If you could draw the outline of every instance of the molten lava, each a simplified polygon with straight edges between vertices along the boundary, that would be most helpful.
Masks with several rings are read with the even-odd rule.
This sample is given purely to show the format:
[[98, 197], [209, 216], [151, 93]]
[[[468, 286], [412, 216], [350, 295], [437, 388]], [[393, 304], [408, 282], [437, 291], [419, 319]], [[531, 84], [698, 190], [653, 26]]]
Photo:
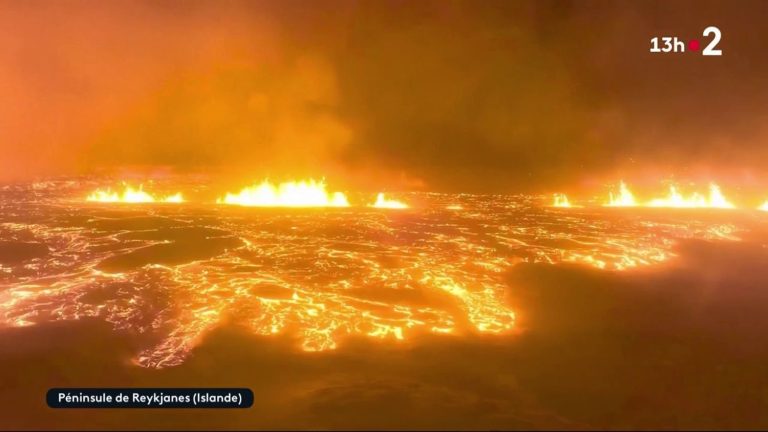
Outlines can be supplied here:
[[[0, 242], [20, 246], [34, 242], [44, 247], [39, 256], [27, 261], [4, 262], [0, 267], [0, 329], [39, 325], [54, 321], [103, 319], [117, 331], [142, 335], [132, 360], [142, 367], [163, 368], [182, 364], [206, 335], [230, 323], [259, 336], [287, 335], [304, 351], [333, 350], [349, 339], [367, 338], [400, 343], [418, 343], [426, 334], [501, 335], [515, 331], [516, 312], [506, 299], [510, 289], [508, 273], [519, 263], [582, 265], [602, 271], [626, 271], [660, 265], [676, 258], [678, 240], [737, 241], [748, 227], [739, 219], [733, 224], [702, 219], [694, 212], [672, 213], [661, 218], [649, 211], [627, 218], [604, 211], [543, 211], [529, 206], [538, 196], [440, 195], [412, 195], [420, 204], [404, 218], [394, 218], [382, 211], [346, 212], [217, 212], [216, 217], [202, 217], [197, 208], [182, 206], [151, 206], [105, 216], [102, 208], [71, 202], [71, 192], [55, 183], [29, 186], [24, 191], [0, 189]], [[275, 186], [271, 202], [284, 203], [292, 194]], [[460, 203], [464, 211], [460, 216], [432, 209]], [[94, 198], [120, 199], [122, 194], [104, 190]], [[322, 186], [323, 195], [307, 202], [334, 203]], [[49, 193], [41, 203], [41, 192]]]
[[688, 196], [684, 196], [674, 185], [670, 186], [667, 196], [662, 198], [656, 198], [644, 203], [639, 202], [626, 184], [623, 181], [619, 183], [619, 189], [618, 194], [610, 193], [608, 203], [603, 205], [607, 207], [634, 207], [639, 206], [646, 207], [669, 208], [718, 208], [727, 209], [736, 207], [723, 194], [719, 186], [714, 183], [710, 184], [709, 193], [708, 197], [698, 193], [694, 193]]
[[395, 200], [387, 199], [383, 193], [378, 193], [375, 203], [370, 205], [370, 207], [379, 208], [399, 209], [403, 209], [408, 208], [408, 205], [400, 201]]
[[553, 197], [553, 207], [570, 208], [572, 207], [571, 203], [569, 202], [568, 197], [564, 194], [555, 193]]
[[670, 186], [669, 192], [667, 197], [658, 199], [654, 199], [649, 202], [647, 206], [654, 207], [683, 208], [735, 208], [735, 206], [726, 199], [718, 185], [712, 183], [710, 186], [710, 192], [708, 198], [698, 193], [694, 193], [687, 197], [682, 195], [675, 186]]
[[638, 205], [636, 200], [633, 194], [622, 180], [619, 185], [619, 192], [616, 196], [613, 192], [610, 193], [609, 198], [609, 202], [604, 206], [613, 207], [633, 207]]
[[170, 203], [183, 203], [184, 201], [182, 194], [180, 192], [173, 195], [167, 196], [163, 201], [163, 202]]
[[129, 185], [125, 184], [122, 193], [112, 190], [108, 188], [104, 190], [98, 189], [87, 196], [86, 200], [90, 202], [113, 203], [151, 203], [155, 202], [176, 203], [180, 203], [184, 202], [182, 194], [178, 193], [158, 199], [152, 195], [143, 190], [143, 186], [139, 185], [138, 189], [135, 189]]
[[326, 189], [326, 185], [324, 181], [311, 180], [286, 182], [275, 185], [265, 179], [261, 184], [244, 188], [237, 194], [228, 193], [222, 198], [217, 199], [217, 203], [234, 205], [264, 207], [350, 207], [346, 196], [341, 192], [329, 193]]

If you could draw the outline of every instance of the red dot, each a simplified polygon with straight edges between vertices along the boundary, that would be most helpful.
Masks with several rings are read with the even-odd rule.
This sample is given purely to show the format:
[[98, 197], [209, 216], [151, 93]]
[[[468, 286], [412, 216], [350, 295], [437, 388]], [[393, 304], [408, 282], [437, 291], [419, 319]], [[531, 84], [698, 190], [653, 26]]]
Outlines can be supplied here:
[[692, 51], [698, 51], [700, 48], [700, 44], [698, 40], [694, 39], [689, 41], [689, 49]]

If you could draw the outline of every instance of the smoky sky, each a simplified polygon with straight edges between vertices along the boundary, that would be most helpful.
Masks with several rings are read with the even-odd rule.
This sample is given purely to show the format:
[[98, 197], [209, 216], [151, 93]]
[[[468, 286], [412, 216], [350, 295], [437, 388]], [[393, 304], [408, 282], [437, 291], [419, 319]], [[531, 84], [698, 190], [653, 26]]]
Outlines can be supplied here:
[[[0, 1], [0, 180], [20, 180], [49, 175], [84, 174], [128, 167], [147, 171], [204, 172], [250, 180], [268, 177], [322, 176], [357, 187], [496, 192], [536, 190], [619, 178], [703, 177], [755, 182], [768, 167], [768, 85], [768, 27], [768, 4], [763, 2], [495, 1], [109, 1], [5, 1]], [[703, 57], [699, 53], [649, 54], [652, 36], [675, 36], [708, 42], [701, 32], [712, 24], [722, 29], [721, 57]]]

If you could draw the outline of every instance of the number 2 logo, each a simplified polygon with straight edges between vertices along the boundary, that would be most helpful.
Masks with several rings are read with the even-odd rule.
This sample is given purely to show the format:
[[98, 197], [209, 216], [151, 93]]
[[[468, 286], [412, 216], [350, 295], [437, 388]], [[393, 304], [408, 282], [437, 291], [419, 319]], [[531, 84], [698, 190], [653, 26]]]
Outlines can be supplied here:
[[715, 34], [711, 41], [702, 52], [702, 55], [707, 56], [722, 56], [722, 50], [715, 48], [721, 39], [721, 32], [718, 27], [713, 26], [709, 26], [704, 30], [703, 35], [705, 38], [711, 34]]

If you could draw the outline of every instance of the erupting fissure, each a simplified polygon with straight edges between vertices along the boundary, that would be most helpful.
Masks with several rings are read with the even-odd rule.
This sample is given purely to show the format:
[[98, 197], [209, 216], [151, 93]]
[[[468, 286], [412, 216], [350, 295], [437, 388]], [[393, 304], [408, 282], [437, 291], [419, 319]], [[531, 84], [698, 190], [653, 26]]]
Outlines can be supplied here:
[[[329, 192], [324, 180], [309, 179], [276, 183], [265, 180], [261, 183], [246, 187], [235, 193], [228, 192], [216, 200], [217, 204], [259, 207], [327, 207], [342, 208], [351, 206], [346, 194], [342, 192]], [[626, 182], [620, 181], [617, 188], [609, 192], [607, 201], [602, 204], [603, 207], [638, 207], [661, 208], [718, 209], [731, 209], [738, 208], [724, 194], [717, 183], [710, 183], [708, 193], [693, 192], [687, 195], [681, 192], [678, 186], [670, 184], [666, 196], [653, 198], [644, 201], [637, 198]], [[103, 203], [187, 203], [181, 192], [163, 196], [154, 195], [144, 190], [141, 184], [136, 188], [124, 182], [122, 191], [109, 188], [98, 188], [86, 197], [86, 201]], [[406, 209], [410, 207], [406, 202], [389, 198], [383, 193], [378, 193], [374, 202], [366, 206], [371, 208], [394, 209]], [[565, 193], [554, 193], [551, 206], [559, 208], [584, 207], [573, 203]], [[462, 206], [458, 204], [450, 204], [444, 207], [449, 210], [461, 210]], [[768, 212], [768, 200], [756, 209]]]
[[293, 181], [281, 183], [276, 185], [266, 180], [260, 184], [244, 188], [237, 194], [228, 193], [222, 198], [218, 198], [217, 203], [244, 206], [267, 207], [349, 207], [350, 205], [345, 194], [341, 192], [328, 193], [324, 180], [318, 181], [311, 179], [304, 181]]
[[[670, 185], [666, 196], [659, 198], [653, 198], [644, 202], [638, 200], [625, 182], [621, 181], [618, 186], [618, 193], [613, 191], [609, 192], [608, 200], [602, 205], [605, 207], [641, 207], [664, 208], [698, 208], [721, 209], [732, 209], [737, 207], [730, 200], [726, 198], [721, 189], [718, 185], [710, 182], [708, 195], [695, 192], [689, 195], [685, 195], [679, 191], [678, 187], [674, 185]], [[554, 194], [554, 207], [574, 207], [568, 200], [564, 194]]]
[[659, 198], [651, 200], [647, 206], [654, 207], [685, 208], [735, 208], [735, 206], [726, 199], [718, 185], [710, 183], [709, 198], [698, 193], [694, 193], [687, 197], [681, 194], [674, 185], [670, 186], [668, 194], [665, 198]]
[[403, 209], [408, 208], [408, 205], [400, 201], [389, 199], [387, 199], [383, 193], [378, 193], [376, 201], [369, 207], [380, 208], [399, 209]]
[[556, 193], [553, 197], [553, 207], [557, 207], [568, 208], [572, 207], [572, 206], [568, 198], [565, 194]]
[[120, 193], [109, 188], [105, 189], [98, 189], [87, 196], [86, 200], [90, 202], [113, 203], [152, 203], [156, 202], [171, 203], [180, 203], [184, 202], [183, 196], [180, 192], [158, 199], [151, 194], [143, 190], [143, 185], [139, 185], [138, 189], [135, 189], [128, 184], [124, 184], [124, 190]]
[[616, 196], [613, 192], [610, 192], [609, 197], [609, 202], [604, 206], [615, 207], [633, 207], [638, 205], [633, 194], [629, 189], [625, 183], [622, 180], [619, 185], [619, 192]]

